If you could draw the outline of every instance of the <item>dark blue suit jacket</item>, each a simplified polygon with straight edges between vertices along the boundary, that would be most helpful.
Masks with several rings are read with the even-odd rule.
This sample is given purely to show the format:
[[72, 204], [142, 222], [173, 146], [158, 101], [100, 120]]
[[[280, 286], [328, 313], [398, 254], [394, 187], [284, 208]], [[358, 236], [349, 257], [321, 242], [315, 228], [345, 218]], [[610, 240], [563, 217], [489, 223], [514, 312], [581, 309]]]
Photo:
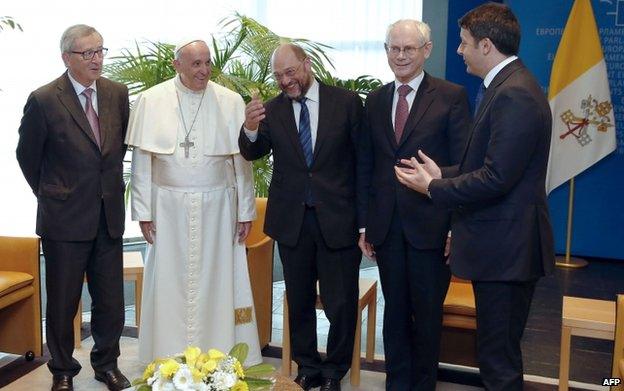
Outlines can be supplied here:
[[447, 208], [435, 206], [427, 197], [408, 188], [398, 182], [394, 169], [397, 159], [416, 156], [419, 149], [443, 165], [459, 164], [469, 132], [471, 121], [466, 92], [463, 87], [425, 74], [411, 108], [401, 141], [397, 144], [392, 123], [392, 105], [395, 85], [394, 81], [369, 94], [365, 107], [365, 118], [358, 156], [358, 224], [366, 229], [366, 240], [373, 245], [380, 245], [387, 236], [395, 208], [398, 208], [407, 240], [416, 248], [425, 249], [440, 248], [444, 245], [450, 222], [450, 213]]
[[554, 266], [554, 252], [552, 231], [545, 192], [545, 181], [551, 137], [551, 112], [543, 91], [533, 76], [520, 60], [514, 60], [500, 71], [487, 89], [475, 120], [468, 144], [460, 165], [443, 171], [443, 179], [433, 180], [429, 187], [433, 202], [440, 206], [453, 208], [450, 266], [453, 273], [462, 278], [480, 281], [531, 281], [550, 272]]

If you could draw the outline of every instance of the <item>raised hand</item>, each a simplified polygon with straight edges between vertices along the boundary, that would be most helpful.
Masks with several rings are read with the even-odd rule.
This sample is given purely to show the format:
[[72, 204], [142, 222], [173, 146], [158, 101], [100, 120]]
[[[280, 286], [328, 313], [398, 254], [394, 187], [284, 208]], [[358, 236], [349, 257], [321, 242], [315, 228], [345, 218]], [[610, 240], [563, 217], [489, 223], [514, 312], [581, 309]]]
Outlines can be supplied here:
[[253, 93], [252, 99], [247, 105], [245, 111], [245, 118], [244, 127], [248, 130], [253, 131], [257, 131], [260, 121], [265, 118], [265, 109], [260, 98], [257, 93]]

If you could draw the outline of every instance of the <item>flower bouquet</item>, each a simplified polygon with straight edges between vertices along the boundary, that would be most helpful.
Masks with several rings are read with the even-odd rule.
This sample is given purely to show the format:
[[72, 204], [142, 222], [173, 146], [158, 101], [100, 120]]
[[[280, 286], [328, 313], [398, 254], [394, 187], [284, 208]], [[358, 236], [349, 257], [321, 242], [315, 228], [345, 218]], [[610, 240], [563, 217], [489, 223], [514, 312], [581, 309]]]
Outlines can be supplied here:
[[227, 356], [214, 348], [204, 353], [197, 347], [190, 346], [181, 354], [168, 358], [154, 360], [145, 369], [142, 378], [135, 379], [132, 383], [137, 391], [187, 391], [243, 391], [269, 389], [273, 383], [270, 379], [260, 378], [260, 376], [267, 376], [275, 370], [270, 364], [260, 364], [244, 369], [243, 365], [248, 353], [248, 345], [241, 343], [234, 346]]

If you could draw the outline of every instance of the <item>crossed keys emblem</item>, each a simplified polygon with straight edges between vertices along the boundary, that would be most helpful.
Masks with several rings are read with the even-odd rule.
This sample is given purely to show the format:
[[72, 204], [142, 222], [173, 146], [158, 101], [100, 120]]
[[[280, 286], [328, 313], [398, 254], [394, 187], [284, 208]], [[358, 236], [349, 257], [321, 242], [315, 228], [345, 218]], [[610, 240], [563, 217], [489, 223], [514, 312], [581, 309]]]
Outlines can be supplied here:
[[569, 109], [562, 113], [560, 117], [563, 122], [566, 126], [567, 130], [559, 136], [562, 140], [571, 134], [582, 147], [590, 143], [592, 139], [588, 133], [588, 129], [590, 125], [595, 126], [599, 132], [607, 132], [609, 128], [614, 126], [611, 119], [608, 115], [612, 110], [612, 105], [610, 101], [599, 102], [590, 95], [581, 101], [581, 110], [583, 117], [578, 117]]

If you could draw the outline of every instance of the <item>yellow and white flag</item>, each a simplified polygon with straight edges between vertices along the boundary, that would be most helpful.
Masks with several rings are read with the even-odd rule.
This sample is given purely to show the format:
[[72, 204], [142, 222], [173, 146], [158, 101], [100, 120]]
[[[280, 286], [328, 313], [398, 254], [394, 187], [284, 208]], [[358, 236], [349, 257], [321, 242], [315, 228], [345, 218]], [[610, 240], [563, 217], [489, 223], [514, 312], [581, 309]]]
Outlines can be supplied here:
[[553, 124], [546, 188], [547, 193], [580, 173], [616, 149], [616, 136], [613, 110], [608, 81], [606, 65], [590, 0], [575, 0], [558, 47], [552, 68], [548, 98], [551, 107]]

